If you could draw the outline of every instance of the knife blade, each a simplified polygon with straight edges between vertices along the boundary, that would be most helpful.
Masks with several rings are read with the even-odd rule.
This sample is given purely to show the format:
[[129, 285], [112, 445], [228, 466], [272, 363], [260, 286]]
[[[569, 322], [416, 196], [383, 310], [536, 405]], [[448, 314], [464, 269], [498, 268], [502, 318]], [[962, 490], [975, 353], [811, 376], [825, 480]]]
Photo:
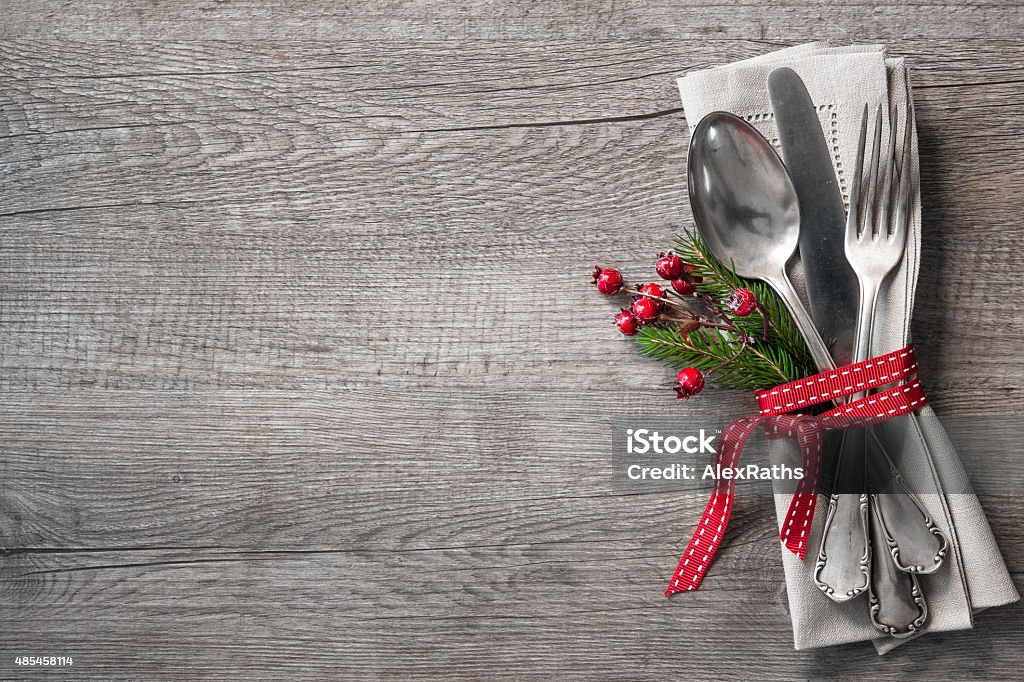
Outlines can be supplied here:
[[768, 89], [784, 159], [800, 201], [801, 223], [799, 250], [803, 267], [811, 317], [839, 367], [851, 363], [858, 302], [858, 281], [845, 255], [845, 213], [843, 199], [833, 166], [832, 158], [818, 114], [804, 83], [795, 71], [784, 66], [772, 71], [768, 78]]

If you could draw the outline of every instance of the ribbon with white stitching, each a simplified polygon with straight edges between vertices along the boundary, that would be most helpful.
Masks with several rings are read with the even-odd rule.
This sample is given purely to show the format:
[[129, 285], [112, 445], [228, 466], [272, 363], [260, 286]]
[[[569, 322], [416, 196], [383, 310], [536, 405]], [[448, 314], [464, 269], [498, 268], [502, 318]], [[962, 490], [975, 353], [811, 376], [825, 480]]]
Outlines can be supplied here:
[[[745, 443], [757, 427], [763, 427], [770, 437], [789, 437], [797, 440], [805, 473], [792, 498], [780, 531], [780, 541], [803, 561], [806, 553], [808, 536], [817, 500], [818, 472], [823, 429], [861, 428], [890, 419], [923, 407], [928, 402], [916, 376], [918, 366], [912, 344], [897, 351], [769, 389], [756, 392], [761, 415], [742, 418], [728, 425], [722, 435], [716, 459], [718, 469], [735, 468]], [[695, 532], [687, 546], [665, 592], [666, 596], [682, 591], [697, 590], [723, 539], [730, 518], [736, 479], [720, 477], [716, 479], [711, 496]], [[816, 416], [788, 413], [891, 384], [893, 385], [881, 391]]]

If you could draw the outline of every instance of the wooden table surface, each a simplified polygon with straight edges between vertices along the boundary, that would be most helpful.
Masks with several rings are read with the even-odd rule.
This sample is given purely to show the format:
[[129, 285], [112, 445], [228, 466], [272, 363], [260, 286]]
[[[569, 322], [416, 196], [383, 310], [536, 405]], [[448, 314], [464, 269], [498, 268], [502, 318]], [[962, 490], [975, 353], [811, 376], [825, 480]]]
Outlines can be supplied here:
[[[668, 388], [672, 370], [641, 358], [609, 325], [612, 308], [588, 287], [588, 272], [598, 260], [638, 274], [690, 219], [684, 179], [686, 124], [673, 79], [685, 72], [813, 40], [887, 43], [912, 66], [920, 130], [925, 234], [915, 331], [930, 399], [940, 414], [1023, 414], [1020, 225], [1024, 181], [1024, 8], [1015, 2], [718, 2], [278, 2], [81, 0], [0, 4], [0, 654], [73, 654], [76, 678], [668, 678], [1019, 678], [1024, 610], [1011, 606], [980, 615], [975, 631], [931, 636], [880, 659], [869, 645], [794, 652], [769, 499], [750, 499], [738, 511], [714, 570], [699, 593], [666, 600], [660, 593], [703, 507], [700, 494], [615, 495], [610, 487], [610, 423], [620, 414], [741, 415], [750, 397], [720, 389], [679, 405]], [[1017, 585], [1024, 588], [1024, 494], [982, 498]]]

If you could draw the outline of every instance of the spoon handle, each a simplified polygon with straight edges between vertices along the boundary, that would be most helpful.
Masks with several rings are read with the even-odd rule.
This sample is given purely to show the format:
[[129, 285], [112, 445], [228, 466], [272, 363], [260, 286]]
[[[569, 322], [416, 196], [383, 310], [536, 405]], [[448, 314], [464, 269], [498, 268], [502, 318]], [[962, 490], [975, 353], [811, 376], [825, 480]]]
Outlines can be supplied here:
[[[840, 602], [855, 598], [869, 589], [871, 549], [868, 531], [868, 496], [864, 487], [864, 433], [859, 430], [848, 430], [843, 432], [836, 476], [836, 489], [855, 490], [860, 494], [831, 494], [824, 533], [814, 573], [814, 581], [823, 592], [835, 601]], [[767, 280], [783, 300], [797, 325], [819, 370], [828, 371], [836, 366], [815, 325], [797, 295], [784, 270], [780, 276]], [[856, 457], [844, 457], [847, 452], [861, 453]], [[838, 561], [829, 559], [836, 556], [843, 557]], [[829, 532], [834, 527], [843, 532]]]
[[[879, 548], [871, 542], [868, 511], [869, 501], [866, 486], [866, 473], [867, 429], [846, 429], [836, 467], [835, 485], [831, 496], [814, 573], [815, 584], [834, 601], [841, 602], [855, 598], [871, 587], [872, 567], [884, 561], [884, 557], [875, 556], [872, 563], [872, 551]], [[853, 362], [865, 361], [869, 356], [871, 330], [878, 288], [866, 286], [861, 280], [858, 323], [853, 355]], [[879, 590], [884, 596], [901, 593], [898, 585], [889, 590]], [[866, 393], [858, 393], [849, 398], [854, 401], [864, 397]], [[881, 581], [885, 577], [879, 569], [873, 572]]]
[[791, 314], [797, 327], [804, 339], [813, 360], [820, 371], [835, 370], [836, 366], [830, 352], [824, 343], [813, 321], [796, 292], [784, 270], [777, 276], [766, 280], [780, 297]]

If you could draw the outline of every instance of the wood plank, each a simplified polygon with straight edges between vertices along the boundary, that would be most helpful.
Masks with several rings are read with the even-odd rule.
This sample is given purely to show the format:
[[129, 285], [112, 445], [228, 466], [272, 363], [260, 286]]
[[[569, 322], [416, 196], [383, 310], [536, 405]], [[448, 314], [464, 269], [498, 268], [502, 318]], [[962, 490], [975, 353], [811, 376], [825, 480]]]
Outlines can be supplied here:
[[[702, 674], [712, 660], [717, 670], [741, 672], [756, 667], [779, 679], [816, 676], [825, 668], [893, 679], [909, 676], [946, 678], [950, 661], [964, 661], [957, 671], [1006, 679], [1016, 664], [1014, 647], [1004, 647], [1024, 631], [1020, 609], [1000, 609], [980, 617], [976, 631], [933, 636], [931, 646], [908, 647], [881, 658], [861, 645], [816, 652], [795, 652], [779, 633], [789, 628], [776, 563], [753, 557], [745, 563], [722, 561], [730, 576], [711, 578], [698, 595], [671, 601], [658, 596], [651, 577], [668, 557], [639, 555], [637, 547], [585, 543], [576, 545], [441, 550], [425, 552], [346, 552], [317, 554], [141, 552], [91, 555], [75, 569], [47, 572], [45, 566], [5, 583], [4, 596], [17, 598], [19, 642], [80, 652], [85, 671], [113, 674], [139, 671], [280, 674], [293, 671], [305, 678], [343, 674], [431, 677], [513, 676], [524, 673], [551, 676]], [[88, 630], [68, 627], [85, 609], [90, 615]], [[768, 542], [760, 542], [761, 553], [778, 551]], [[724, 606], [756, 602], [756, 610]], [[188, 626], [168, 630], [168, 618]], [[180, 594], [192, 595], [183, 605]]]
[[[678, 538], [697, 523], [710, 487], [688, 492], [633, 495], [613, 486], [609, 416], [592, 411], [586, 392], [548, 391], [541, 402], [532, 388], [506, 392], [449, 388], [400, 391], [372, 388], [337, 391], [111, 391], [37, 392], [31, 400], [0, 401], [4, 436], [5, 519], [0, 519], [0, 546], [51, 551], [66, 547], [107, 549], [156, 545], [273, 549], [420, 549], [523, 541], [535, 535], [547, 541], [629, 537], [639, 526], [665, 552], [677, 551]], [[969, 433], [953, 434], [963, 461], [981, 491], [994, 495], [1024, 494], [1024, 476], [1014, 467], [1020, 417], [1008, 422], [1005, 435], [972, 444]], [[715, 424], [730, 403], [735, 417], [744, 415], [738, 395], [727, 392], [678, 411], [679, 424]], [[764, 538], [773, 534], [771, 521], [758, 517], [753, 528], [731, 527], [729, 536], [739, 543], [748, 532]], [[1011, 543], [1024, 542], [1015, 511], [995, 527]], [[626, 400], [658, 404], [651, 390], [625, 393]], [[752, 461], [766, 461], [762, 443], [755, 440], [746, 456]], [[770, 497], [768, 486], [740, 486], [742, 494]], [[388, 428], [385, 419], [400, 419], [401, 428]], [[620, 414], [650, 416], [636, 408]], [[1021, 558], [1010, 553], [1011, 568]]]
[[758, 40], [766, 52], [786, 43], [831, 39], [862, 42], [895, 41], [911, 36], [1018, 40], [1022, 9], [1014, 3], [973, 2], [969, 5], [939, 1], [892, 4], [866, 0], [835, 5], [821, 0], [774, 0], [770, 3], [732, 2], [617, 3], [612, 0], [593, 0], [540, 7], [530, 2], [489, 0], [455, 4], [369, 2], [347, 3], [344, 7], [325, 0], [306, 2], [299, 9], [288, 3], [212, 3], [196, 0], [165, 4], [142, 11], [126, 0], [90, 0], [55, 10], [42, 3], [26, 2], [8, 8], [2, 35], [37, 38], [149, 40], [294, 40], [315, 39], [328, 42], [396, 40], [436, 41], [505, 40], [581, 41], [616, 38], [641, 41], [660, 38], [700, 40]]

